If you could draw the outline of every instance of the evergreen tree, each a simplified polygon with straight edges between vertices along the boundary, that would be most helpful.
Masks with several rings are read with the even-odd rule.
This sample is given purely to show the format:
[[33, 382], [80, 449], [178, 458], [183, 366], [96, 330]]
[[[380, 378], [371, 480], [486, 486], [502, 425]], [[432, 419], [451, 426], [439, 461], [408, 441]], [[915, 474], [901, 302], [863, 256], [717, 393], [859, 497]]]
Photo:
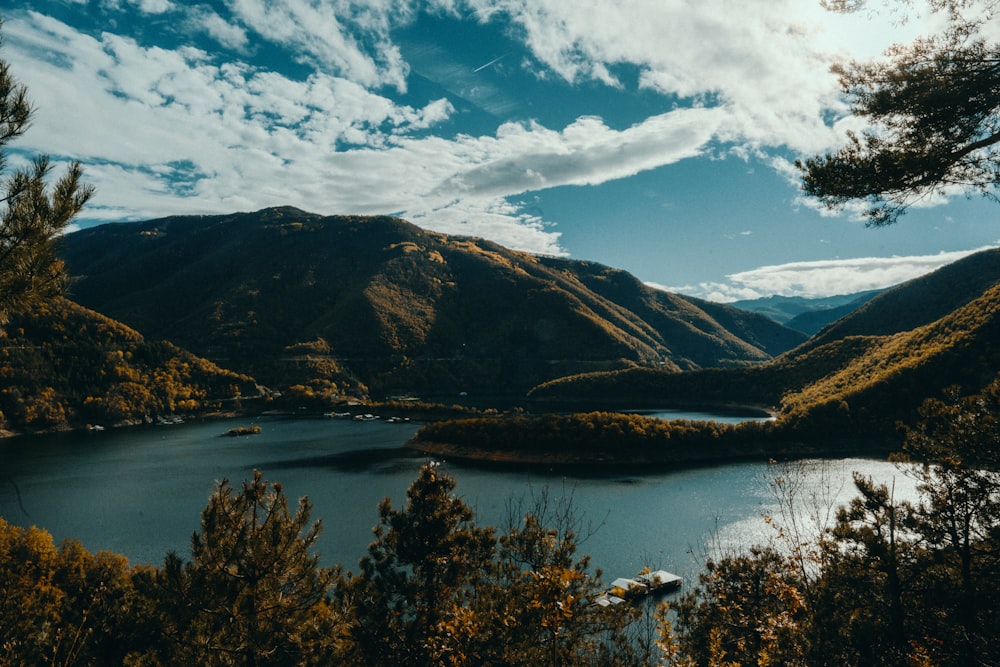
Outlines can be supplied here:
[[300, 499], [296, 513], [291, 513], [280, 483], [268, 484], [257, 470], [252, 481], [245, 482], [237, 494], [226, 480], [219, 484], [202, 514], [202, 529], [192, 537], [192, 560], [188, 564], [172, 553], [145, 588], [158, 607], [164, 637], [158, 650], [143, 657], [147, 664], [238, 665], [324, 665], [334, 660], [342, 624], [328, 593], [339, 572], [318, 566], [318, 556], [310, 552], [321, 530], [320, 522], [309, 524], [311, 506], [306, 498]]
[[[871, 124], [861, 135], [850, 133], [847, 144], [836, 152], [799, 162], [805, 191], [834, 209], [852, 201], [865, 201], [870, 225], [892, 224], [913, 203], [961, 188], [995, 197], [1000, 178], [1000, 49], [993, 28], [999, 4], [994, 0], [930, 0], [931, 7], [946, 14], [949, 20], [945, 32], [891, 48], [883, 60], [851, 63], [834, 67], [854, 113]], [[856, 11], [868, 4], [862, 0], [827, 0], [826, 5], [837, 11]]]
[[920, 618], [925, 636], [934, 637], [935, 657], [945, 664], [988, 664], [1000, 661], [1000, 653], [993, 640], [1000, 632], [1000, 621], [994, 612], [1000, 605], [1000, 585], [996, 584], [1000, 569], [1000, 380], [996, 380], [980, 394], [961, 397], [956, 389], [949, 390], [943, 400], [928, 400], [921, 409], [922, 418], [915, 428], [906, 429], [906, 452], [921, 464], [914, 469], [921, 497], [915, 517], [928, 549], [934, 556], [927, 562], [923, 583], [934, 603]]
[[379, 523], [374, 530], [375, 538], [361, 564], [361, 574], [342, 583], [341, 594], [353, 609], [357, 621], [352, 626], [351, 655], [356, 664], [413, 666], [465, 664], [476, 651], [469, 643], [478, 641], [479, 620], [471, 613], [477, 588], [485, 582], [495, 543], [492, 529], [475, 527], [472, 510], [454, 494], [455, 481], [432, 463], [422, 467], [418, 477], [407, 490], [407, 506], [401, 510], [394, 510], [388, 497], [379, 505]]
[[[29, 167], [16, 170], [8, 177], [0, 196], [4, 207], [0, 214], [0, 324], [11, 309], [61, 293], [66, 279], [63, 264], [56, 254], [55, 241], [75, 215], [82, 209], [93, 193], [93, 187], [81, 183], [82, 170], [78, 162], [71, 163], [66, 174], [58, 180], [50, 193], [46, 183], [52, 168], [49, 158], [40, 155]], [[0, 59], [0, 174], [7, 164], [5, 147], [28, 130], [33, 110], [25, 86], [16, 81], [7, 62]]]

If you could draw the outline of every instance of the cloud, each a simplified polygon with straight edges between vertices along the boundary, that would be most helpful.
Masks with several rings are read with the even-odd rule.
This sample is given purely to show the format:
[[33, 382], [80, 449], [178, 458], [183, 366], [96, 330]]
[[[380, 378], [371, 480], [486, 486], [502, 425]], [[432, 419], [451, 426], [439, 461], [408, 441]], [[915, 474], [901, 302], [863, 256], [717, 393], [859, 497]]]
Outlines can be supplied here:
[[706, 283], [678, 287], [652, 286], [718, 302], [728, 302], [776, 295], [815, 298], [848, 294], [893, 286], [923, 275], [970, 255], [997, 246], [989, 246], [965, 251], [943, 252], [931, 255], [896, 257], [872, 257], [799, 262], [768, 266], [728, 275], [729, 283]]
[[438, 189], [468, 196], [504, 196], [566, 185], [592, 185], [630, 176], [645, 170], [669, 164], [700, 154], [720, 123], [718, 112], [707, 109], [680, 109], [648, 119], [644, 122], [621, 131], [610, 129], [597, 117], [582, 117], [559, 133], [534, 124], [509, 123], [501, 126], [495, 137], [462, 140], [464, 164]]
[[239, 20], [267, 40], [295, 49], [303, 60], [313, 62], [320, 70], [350, 79], [370, 88], [389, 85], [405, 91], [408, 69], [400, 54], [398, 47], [390, 42], [388, 32], [390, 25], [404, 20], [409, 13], [409, 6], [403, 2], [370, 2], [348, 3], [307, 0], [230, 0], [229, 8]]
[[[92, 220], [134, 219], [189, 212], [212, 213], [290, 203], [319, 212], [401, 214], [429, 228], [484, 236], [512, 247], [549, 254], [562, 254], [553, 223], [527, 214], [513, 202], [524, 193], [556, 187], [597, 185], [715, 151], [721, 141], [744, 154], [775, 146], [810, 152], [832, 144], [838, 135], [825, 119], [844, 112], [834, 78], [828, 71], [831, 54], [848, 48], [860, 53], [888, 39], [869, 24], [885, 28], [877, 19], [832, 16], [811, 3], [789, 0], [743, 5], [726, 0], [624, 0], [620, 3], [592, 0], [510, 0], [501, 4], [480, 0], [364, 0], [231, 0], [217, 8], [160, 0], [118, 0], [104, 4], [108, 12], [126, 5], [173, 20], [176, 30], [209, 37], [232, 52], [211, 53], [190, 44], [172, 49], [154, 46], [121, 32], [86, 34], [41, 13], [16, 10], [4, 18], [5, 56], [31, 91], [38, 110], [33, 130], [18, 144], [23, 150], [83, 161], [99, 192], [85, 214]], [[489, 134], [459, 135], [453, 101], [403, 96], [411, 66], [392, 37], [421, 11], [441, 11], [453, 17], [496, 23], [512, 39], [523, 39], [533, 71], [577, 86], [640, 87], [662, 97], [662, 109], [624, 129], [586, 112], [556, 128], [534, 121], [502, 122]], [[516, 104], [510, 92], [479, 80], [471, 66], [463, 73], [433, 77], [451, 82], [443, 94], [465, 96], [481, 107], [502, 115]], [[253, 55], [264, 48], [283, 51], [303, 65], [294, 75], [267, 68]]]
[[[640, 67], [640, 85], [667, 95], [727, 109], [729, 122], [718, 132], [721, 139], [758, 145], [787, 146], [797, 151], [813, 152], [831, 144], [835, 138], [825, 120], [827, 112], [845, 113], [836, 80], [828, 71], [834, 52], [843, 52], [843, 36], [862, 23], [886, 24], [876, 18], [832, 15], [813, 3], [789, 0], [740, 5], [723, 0], [694, 2], [651, 0], [626, 0], [614, 3], [590, 0], [568, 3], [558, 0], [513, 0], [503, 5], [503, 13], [524, 31], [526, 44], [538, 60], [566, 81], [596, 80], [607, 85], [623, 85], [611, 72], [622, 63]], [[471, 0], [483, 20], [497, 20], [495, 4], [483, 0]], [[863, 33], [884, 48], [887, 40], [864, 29]]]
[[[367, 213], [397, 212], [432, 229], [484, 236], [515, 248], [548, 254], [563, 254], [551, 225], [518, 210], [506, 198], [547, 187], [600, 183], [699, 154], [722, 121], [717, 109], [679, 109], [619, 131], [592, 117], [583, 117], [558, 132], [533, 123], [504, 123], [493, 136], [444, 138], [421, 134], [449, 118], [453, 107], [443, 98], [418, 108], [398, 104], [351, 80], [315, 72], [302, 81], [235, 61], [218, 64], [208, 53], [190, 47], [172, 51], [142, 46], [130, 38], [108, 33], [94, 39], [39, 13], [11, 20], [9, 48], [22, 58], [14, 64], [34, 94], [38, 109], [34, 150], [59, 156], [66, 145], [75, 147], [71, 158], [88, 162], [88, 178], [98, 189], [87, 215], [102, 219], [138, 218], [192, 212], [220, 212], [290, 203], [320, 211]], [[65, 100], [74, 99], [74, 122], [66, 123]]]

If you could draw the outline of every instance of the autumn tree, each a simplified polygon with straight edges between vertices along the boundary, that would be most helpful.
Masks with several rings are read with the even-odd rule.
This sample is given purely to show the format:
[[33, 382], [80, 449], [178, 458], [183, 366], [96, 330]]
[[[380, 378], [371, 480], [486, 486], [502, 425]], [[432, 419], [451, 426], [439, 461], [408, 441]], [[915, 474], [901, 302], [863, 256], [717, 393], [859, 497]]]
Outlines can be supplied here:
[[731, 555], [709, 561], [694, 590], [684, 595], [677, 605], [679, 634], [677, 642], [681, 654], [696, 665], [766, 666], [771, 665], [806, 665], [808, 646], [806, 628], [809, 619], [800, 588], [801, 581], [788, 559], [771, 548], [751, 548], [748, 553]]
[[[35, 157], [30, 165], [13, 171], [0, 189], [0, 201], [4, 205], [0, 215], [0, 322], [5, 321], [7, 313], [14, 308], [61, 293], [66, 281], [63, 264], [56, 254], [55, 241], [75, 215], [80, 211], [93, 194], [93, 187], [81, 183], [82, 171], [79, 163], [73, 162], [50, 190], [47, 183], [53, 165], [47, 156]], [[24, 134], [29, 127], [33, 111], [25, 86], [16, 81], [7, 62], [0, 59], [0, 174], [6, 169], [8, 144]]]
[[76, 540], [68, 540], [57, 546], [48, 532], [34, 527], [20, 528], [0, 519], [0, 662], [6, 665], [102, 665], [121, 664], [126, 654], [141, 641], [142, 623], [133, 604], [136, 596], [131, 581], [131, 571], [124, 557], [104, 552], [90, 554]]
[[594, 602], [603, 589], [599, 577], [589, 571], [589, 558], [576, 556], [578, 533], [571, 504], [544, 501], [526, 507], [512, 504], [507, 527], [498, 538], [494, 527], [477, 527], [473, 511], [455, 493], [456, 481], [434, 464], [426, 464], [407, 492], [407, 505], [395, 510], [387, 498], [380, 506], [375, 539], [361, 563], [361, 572], [342, 581], [338, 594], [352, 611], [350, 663], [370, 665], [508, 665], [512, 666], [641, 665], [650, 652], [632, 630], [641, 613], [637, 606], [602, 607]]
[[[995, 198], [1000, 176], [1000, 46], [989, 28], [994, 24], [999, 3], [994, 0], [928, 0], [932, 10], [947, 14], [949, 27], [940, 34], [921, 38], [908, 45], [894, 45], [882, 59], [836, 65], [834, 69], [854, 114], [869, 124], [861, 133], [848, 133], [847, 143], [837, 151], [798, 162], [804, 191], [834, 209], [853, 201], [865, 202], [869, 224], [877, 226], [894, 223], [910, 206], [933, 197], [961, 191], [976, 192]], [[826, 5], [836, 11], [856, 11], [868, 4], [862, 0], [827, 0]]]
[[317, 555], [311, 552], [322, 526], [309, 522], [311, 506], [307, 498], [301, 498], [293, 515], [280, 484], [266, 482], [258, 470], [251, 481], [244, 482], [239, 493], [225, 480], [218, 485], [202, 515], [201, 531], [192, 536], [192, 560], [186, 563], [174, 554], [168, 556], [163, 567], [141, 585], [156, 607], [163, 636], [158, 648], [143, 657], [141, 664], [258, 665], [308, 665], [333, 663], [341, 630], [341, 619], [331, 601], [329, 591], [339, 572], [319, 566]]
[[503, 629], [504, 636], [495, 663], [513, 665], [649, 665], [654, 648], [652, 638], [643, 637], [639, 631], [645, 610], [643, 604], [600, 605], [594, 603], [606, 589], [600, 578], [601, 573], [591, 571], [589, 557], [578, 555], [578, 547], [596, 528], [585, 523], [573, 507], [572, 495], [555, 496], [545, 489], [528, 501], [511, 499], [508, 503], [507, 526], [498, 541], [494, 587], [490, 604], [484, 606], [484, 614], [496, 618], [490, 625]]

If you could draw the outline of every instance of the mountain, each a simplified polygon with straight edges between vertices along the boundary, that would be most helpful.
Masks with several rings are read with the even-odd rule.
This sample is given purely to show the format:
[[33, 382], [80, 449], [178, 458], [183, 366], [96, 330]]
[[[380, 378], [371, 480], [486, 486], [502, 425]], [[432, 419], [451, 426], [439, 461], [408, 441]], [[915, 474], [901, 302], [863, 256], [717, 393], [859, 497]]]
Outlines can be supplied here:
[[889, 336], [930, 324], [977, 300], [1000, 280], [1000, 248], [975, 253], [926, 275], [908, 281], [876, 296], [850, 314], [838, 320], [817, 335], [808, 340], [803, 349], [810, 349], [851, 336]]
[[252, 378], [224, 370], [167, 342], [147, 340], [135, 330], [62, 298], [10, 313], [9, 321], [0, 331], [0, 430], [19, 432], [54, 430], [91, 424], [111, 425], [121, 423], [149, 421], [157, 417], [231, 407], [239, 400], [252, 399], [260, 394]]
[[67, 235], [62, 253], [73, 276], [72, 298], [152, 337], [165, 339], [277, 388], [303, 385], [331, 392], [379, 391], [389, 393], [434, 391], [521, 392], [544, 380], [572, 373], [645, 364], [675, 370], [762, 363], [802, 342], [805, 337], [762, 316], [649, 288], [628, 273], [597, 264], [516, 252], [485, 240], [432, 233], [393, 217], [321, 216], [290, 208], [274, 208], [252, 213], [167, 218], [138, 223], [108, 224]]
[[765, 315], [791, 328], [809, 335], [815, 334], [825, 326], [847, 315], [866, 303], [871, 299], [885, 291], [880, 289], [851, 294], [817, 298], [774, 296], [751, 300], [736, 301], [729, 304], [734, 307]]
[[977, 392], [1000, 374], [1000, 249], [975, 254], [882, 293], [796, 348], [763, 365], [739, 369], [698, 370], [686, 373], [670, 373], [639, 369], [566, 378], [543, 384], [532, 391], [535, 398], [599, 401], [601, 396], [664, 402], [734, 402], [777, 406], [785, 427], [796, 432], [831, 435], [874, 434], [892, 436], [897, 421], [914, 422], [917, 409], [926, 398], [942, 396], [947, 387], [957, 386], [967, 393]]

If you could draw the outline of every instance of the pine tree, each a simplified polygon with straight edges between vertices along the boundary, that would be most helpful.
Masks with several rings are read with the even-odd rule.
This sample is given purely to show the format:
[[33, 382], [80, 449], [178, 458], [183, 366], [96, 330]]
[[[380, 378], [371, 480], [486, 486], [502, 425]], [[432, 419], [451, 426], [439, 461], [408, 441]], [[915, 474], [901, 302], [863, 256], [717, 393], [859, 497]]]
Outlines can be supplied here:
[[310, 552], [321, 530], [320, 522], [309, 524], [311, 506], [307, 498], [301, 498], [293, 516], [280, 483], [268, 484], [257, 470], [252, 481], [245, 482], [238, 494], [225, 480], [218, 485], [202, 515], [202, 529], [192, 537], [192, 561], [186, 564], [174, 554], [169, 555], [149, 590], [158, 603], [165, 636], [157, 658], [168, 664], [230, 665], [294, 665], [329, 664], [336, 654], [341, 620], [330, 600], [329, 590], [340, 572], [318, 566], [318, 556]]
[[[66, 281], [63, 264], [56, 254], [56, 239], [92, 196], [93, 186], [81, 184], [82, 168], [78, 162], [71, 163], [65, 175], [58, 180], [50, 193], [46, 181], [53, 168], [48, 157], [41, 156], [34, 159], [30, 167], [16, 170], [8, 177], [0, 198], [4, 208], [0, 215], [0, 323], [4, 322], [9, 311], [37, 300], [47, 299], [62, 292]], [[26, 87], [16, 81], [7, 62], [0, 59], [0, 174], [6, 166], [6, 145], [26, 133], [33, 113]]]
[[352, 656], [357, 663], [372, 666], [465, 664], [471, 652], [468, 642], [476, 637], [477, 620], [474, 614], [468, 614], [477, 588], [485, 581], [495, 544], [493, 530], [475, 527], [473, 511], [454, 494], [455, 480], [432, 463], [425, 465], [407, 491], [407, 506], [401, 510], [393, 509], [388, 497], [379, 505], [379, 523], [374, 530], [376, 539], [361, 562], [361, 574], [343, 582], [341, 594], [354, 610], [358, 621], [352, 625]]

